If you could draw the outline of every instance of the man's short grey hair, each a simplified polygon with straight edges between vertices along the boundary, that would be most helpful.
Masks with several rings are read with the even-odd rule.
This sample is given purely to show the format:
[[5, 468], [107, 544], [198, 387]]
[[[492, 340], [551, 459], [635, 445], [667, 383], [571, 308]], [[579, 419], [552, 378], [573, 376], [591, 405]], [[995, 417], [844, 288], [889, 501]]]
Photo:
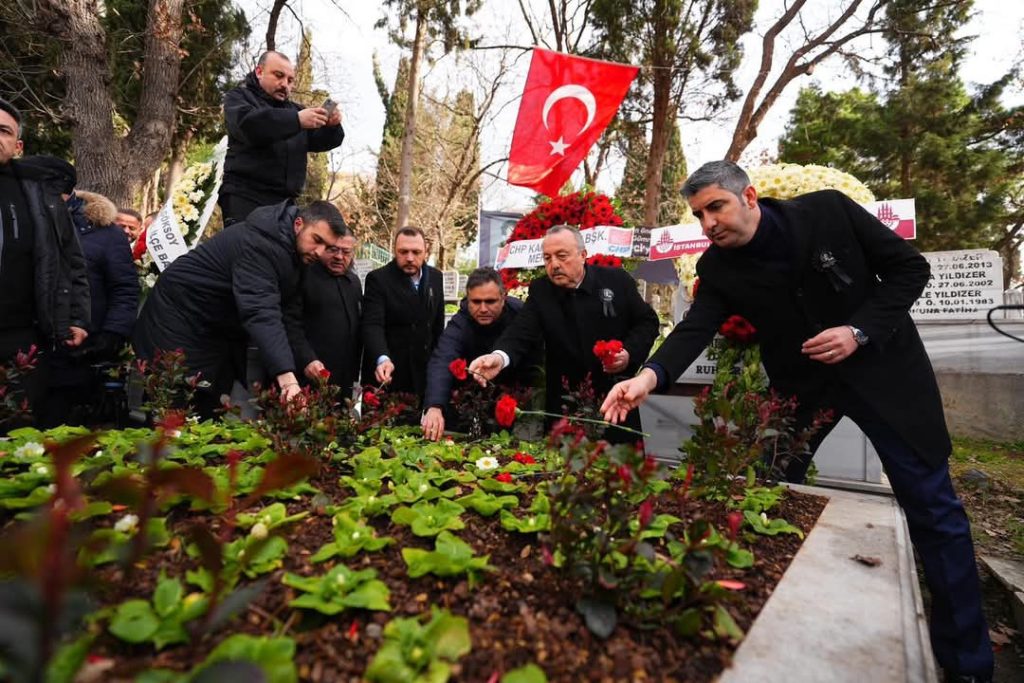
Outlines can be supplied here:
[[262, 53], [259, 58], [257, 62], [257, 66], [261, 67], [265, 67], [267, 59], [270, 55], [275, 55], [281, 58], [290, 63], [291, 62], [290, 58], [286, 55], [278, 51], [274, 50], [269, 50]]
[[565, 232], [571, 233], [574, 237], [578, 249], [582, 252], [585, 248], [585, 242], [579, 230], [573, 226], [561, 224], [550, 227], [545, 234], [545, 238], [549, 236]]
[[688, 199], [707, 187], [717, 185], [739, 197], [751, 183], [749, 176], [739, 165], [730, 161], [722, 160], [705, 163], [688, 177], [682, 186], [681, 191], [684, 198]]

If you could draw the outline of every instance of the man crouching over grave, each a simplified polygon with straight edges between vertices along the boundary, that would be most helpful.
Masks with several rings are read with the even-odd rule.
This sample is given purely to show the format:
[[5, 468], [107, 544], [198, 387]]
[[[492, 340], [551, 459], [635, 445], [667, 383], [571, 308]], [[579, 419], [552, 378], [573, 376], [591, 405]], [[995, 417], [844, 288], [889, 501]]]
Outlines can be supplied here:
[[[452, 318], [443, 332], [427, 366], [427, 379], [424, 403], [425, 409], [421, 422], [424, 437], [435, 441], [439, 440], [446, 427], [446, 412], [449, 420], [453, 417], [449, 405], [456, 372], [465, 373], [465, 363], [481, 355], [491, 352], [500, 335], [515, 321], [524, 303], [514, 297], [507, 297], [500, 275], [492, 268], [485, 267], [474, 270], [466, 280], [466, 295], [460, 304], [459, 310]], [[536, 363], [526, 362], [515, 368], [506, 368], [494, 379], [497, 384], [510, 387], [529, 387], [537, 369]], [[540, 359], [543, 346], [537, 345], [526, 357]], [[459, 359], [463, 360], [462, 367], [453, 369], [449, 366]]]
[[265, 371], [276, 380], [285, 401], [299, 392], [295, 360], [289, 340], [299, 335], [301, 303], [300, 264], [316, 262], [328, 248], [338, 248], [347, 232], [339, 211], [328, 202], [316, 201], [301, 209], [290, 200], [258, 209], [243, 222], [232, 225], [177, 259], [160, 275], [141, 312], [132, 341], [137, 354], [142, 359], [151, 360], [157, 350], [183, 349], [189, 373], [199, 372], [208, 385], [196, 393], [196, 408], [202, 417], [211, 417], [220, 403], [220, 395], [229, 392], [236, 378], [244, 383], [246, 344], [258, 346]]

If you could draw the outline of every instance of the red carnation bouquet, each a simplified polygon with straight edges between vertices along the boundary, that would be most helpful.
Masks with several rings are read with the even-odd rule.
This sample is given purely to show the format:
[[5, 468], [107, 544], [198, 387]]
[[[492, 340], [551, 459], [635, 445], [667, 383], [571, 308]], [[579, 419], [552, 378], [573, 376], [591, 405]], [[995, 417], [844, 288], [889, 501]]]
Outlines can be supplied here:
[[615, 358], [624, 348], [622, 342], [614, 339], [610, 340], [598, 340], [593, 347], [593, 354], [601, 361], [602, 365], [606, 368], [614, 362]]
[[[506, 244], [518, 241], [543, 238], [548, 229], [556, 225], [569, 225], [582, 230], [602, 225], [613, 226], [623, 226], [623, 220], [612, 200], [605, 194], [585, 190], [548, 199], [540, 203], [529, 213], [520, 219], [507, 239]], [[543, 268], [522, 269], [508, 268], [500, 270], [506, 289], [527, 286], [534, 279], [544, 275]], [[599, 255], [588, 258], [588, 263], [621, 268], [623, 262], [619, 257]]]

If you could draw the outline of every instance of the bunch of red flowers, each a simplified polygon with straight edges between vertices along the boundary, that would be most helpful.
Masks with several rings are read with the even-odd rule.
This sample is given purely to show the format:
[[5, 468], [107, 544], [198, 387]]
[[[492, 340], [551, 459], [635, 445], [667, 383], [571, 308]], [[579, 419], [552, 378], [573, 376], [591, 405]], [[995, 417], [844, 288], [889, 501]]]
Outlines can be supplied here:
[[586, 264], [609, 267], [621, 267], [623, 262], [621, 258], [613, 255], [596, 254], [586, 259]]
[[598, 340], [593, 347], [593, 353], [601, 362], [603, 366], [609, 366], [614, 362], [615, 356], [623, 350], [623, 345], [621, 341], [613, 339], [611, 340]]
[[756, 330], [751, 323], [741, 316], [737, 315], [731, 315], [720, 327], [719, 332], [722, 336], [731, 341], [740, 344], [749, 344], [754, 341], [756, 334]]
[[[616, 226], [623, 226], [623, 220], [607, 195], [590, 191], [581, 191], [571, 194], [554, 197], [542, 202], [532, 211], [520, 219], [507, 239], [506, 243], [543, 238], [548, 229], [556, 225], [570, 225], [582, 230], [601, 225]], [[529, 284], [530, 278], [520, 278], [520, 269], [502, 269], [501, 274], [506, 290]], [[618, 257], [601, 256], [602, 259], [614, 259], [615, 262], [598, 262], [595, 264], [618, 267], [623, 265]]]

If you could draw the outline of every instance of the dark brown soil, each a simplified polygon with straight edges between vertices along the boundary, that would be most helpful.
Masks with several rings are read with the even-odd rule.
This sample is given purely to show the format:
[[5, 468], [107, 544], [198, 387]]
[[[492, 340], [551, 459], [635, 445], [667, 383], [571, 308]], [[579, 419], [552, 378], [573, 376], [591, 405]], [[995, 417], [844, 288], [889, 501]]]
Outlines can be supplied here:
[[[263, 595], [224, 630], [190, 646], [173, 646], [155, 654], [147, 646], [131, 646], [104, 632], [97, 640], [92, 654], [113, 658], [116, 663], [105, 680], [123, 680], [154, 666], [186, 671], [201, 661], [214, 646], [230, 633], [291, 636], [297, 642], [296, 663], [301, 681], [358, 681], [379, 645], [380, 628], [393, 617], [419, 614], [435, 603], [469, 619], [473, 650], [456, 664], [452, 680], [478, 682], [533, 661], [544, 669], [550, 681], [710, 681], [727, 665], [736, 646], [730, 642], [681, 639], [666, 628], [647, 630], [622, 622], [605, 642], [591, 635], [574, 609], [578, 586], [543, 562], [535, 536], [504, 531], [497, 520], [470, 513], [463, 516], [468, 526], [457, 534], [480, 554], [490, 553], [490, 563], [498, 569], [472, 590], [464, 579], [408, 578], [400, 550], [404, 546], [432, 548], [431, 540], [418, 538], [381, 516], [372, 521], [380, 534], [394, 537], [397, 543], [377, 553], [362, 553], [346, 561], [351, 568], [373, 567], [391, 590], [392, 614], [352, 610], [331, 618], [287, 607], [295, 592], [278, 581], [284, 571], [321, 575], [338, 560], [312, 565], [308, 558], [332, 538], [330, 516], [314, 515], [303, 520], [285, 536], [291, 546], [283, 568], [274, 573]], [[747, 631], [802, 543], [795, 535], [751, 536], [756, 565], [748, 570], [718, 567], [714, 578], [740, 579], [746, 586], [727, 607], [741, 628]], [[151, 597], [160, 568], [183, 579], [185, 570], [195, 566], [178, 543], [152, 556], [128, 581], [118, 569], [105, 569], [103, 578], [116, 588], [100, 595], [103, 604], [114, 605], [132, 597]], [[808, 532], [826, 503], [823, 498], [790, 492], [773, 514]], [[702, 516], [724, 529], [726, 508], [692, 501], [664, 500], [656, 510], [690, 520]], [[312, 482], [334, 500], [345, 497], [335, 475], [324, 474]], [[174, 532], [181, 532], [196, 516], [180, 515], [168, 521]], [[289, 513], [306, 509], [304, 504], [289, 505]]]

